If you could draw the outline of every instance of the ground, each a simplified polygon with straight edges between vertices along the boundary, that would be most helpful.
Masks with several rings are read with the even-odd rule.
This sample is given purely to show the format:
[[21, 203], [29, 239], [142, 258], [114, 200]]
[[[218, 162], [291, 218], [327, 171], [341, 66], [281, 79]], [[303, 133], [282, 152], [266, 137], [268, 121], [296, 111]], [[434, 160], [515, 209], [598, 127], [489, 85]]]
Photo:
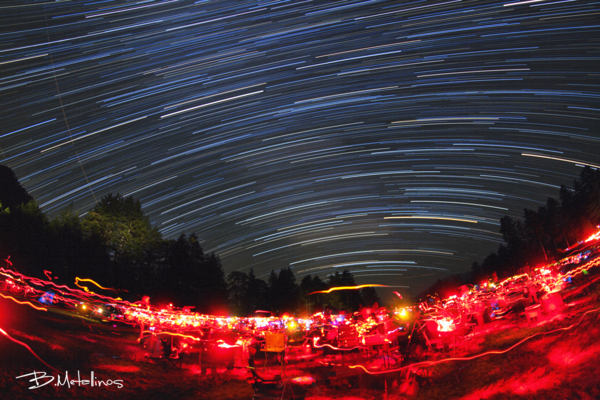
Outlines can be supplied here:
[[[413, 366], [407, 378], [406, 370], [382, 375], [360, 374], [346, 378], [332, 375], [333, 369], [308, 363], [287, 367], [287, 376], [309, 376], [317, 380], [293, 384], [294, 396], [311, 400], [340, 399], [398, 399], [600, 399], [600, 291], [596, 290], [586, 296], [573, 301], [560, 312], [547, 315], [537, 323], [528, 323], [525, 319], [487, 324], [445, 354], [430, 354], [432, 363]], [[13, 339], [29, 346], [41, 361], [22, 345], [0, 334], [0, 385], [5, 399], [68, 399], [75, 398], [106, 399], [252, 399], [252, 388], [246, 379], [251, 376], [246, 368], [236, 368], [229, 372], [222, 368], [203, 376], [195, 354], [184, 360], [182, 369], [151, 360], [137, 342], [138, 330], [106, 322], [102, 323], [62, 310], [39, 311], [0, 297], [0, 327]], [[67, 373], [70, 379], [90, 380], [93, 371], [96, 386], [76, 382], [70, 385], [63, 384]]]

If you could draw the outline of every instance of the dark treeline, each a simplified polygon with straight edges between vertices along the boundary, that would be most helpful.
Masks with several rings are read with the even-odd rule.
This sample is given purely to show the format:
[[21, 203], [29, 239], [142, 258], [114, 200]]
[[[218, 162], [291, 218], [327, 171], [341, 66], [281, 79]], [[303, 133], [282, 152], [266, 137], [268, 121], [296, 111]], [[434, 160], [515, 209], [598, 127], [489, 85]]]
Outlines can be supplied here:
[[257, 310], [269, 310], [278, 315], [285, 313], [304, 315], [327, 310], [337, 310], [356, 311], [362, 306], [369, 307], [381, 301], [374, 287], [366, 287], [358, 290], [340, 290], [325, 294], [310, 294], [319, 291], [324, 291], [332, 287], [349, 286], [356, 286], [353, 275], [348, 269], [330, 275], [326, 281], [321, 280], [319, 276], [305, 275], [298, 285], [292, 270], [288, 268], [283, 268], [277, 273], [272, 271], [267, 282], [256, 278], [253, 270], [251, 268], [248, 274], [238, 271], [231, 272], [227, 277], [231, 308], [235, 315], [248, 315], [253, 313]]
[[492, 277], [495, 273], [499, 280], [515, 274], [527, 265], [533, 268], [539, 265], [563, 258], [567, 250], [597, 231], [597, 227], [600, 223], [600, 170], [585, 167], [581, 172], [579, 179], [575, 180], [572, 189], [562, 184], [559, 193], [559, 200], [549, 197], [545, 205], [536, 210], [524, 209], [522, 220], [505, 216], [500, 219], [500, 232], [503, 237], [504, 243], [500, 245], [497, 251], [487, 256], [481, 264], [474, 261], [470, 273], [451, 276], [443, 280], [439, 280], [419, 296], [423, 298], [429, 294], [437, 293], [443, 296], [463, 284], [480, 282]]
[[251, 314], [258, 310], [268, 310], [275, 314], [319, 311], [325, 308], [355, 311], [362, 305], [369, 306], [380, 300], [374, 288], [364, 288], [360, 292], [347, 290], [324, 295], [308, 294], [335, 286], [355, 286], [354, 279], [350, 271], [337, 272], [324, 282], [317, 276], [305, 276], [299, 284], [290, 268], [283, 268], [277, 273], [272, 271], [267, 282], [257, 278], [251, 269], [248, 274], [236, 270], [226, 277], [219, 257], [213, 253], [205, 255], [196, 234], [182, 234], [176, 239], [163, 239], [161, 233], [152, 226], [140, 203], [131, 197], [110, 194], [100, 199], [94, 208], [81, 217], [69, 205], [54, 220], [49, 220], [34, 200], [20, 184], [13, 171], [8, 167], [0, 166], [0, 258], [10, 260], [18, 271], [26, 275], [46, 279], [45, 272], [50, 270], [54, 283], [72, 286], [76, 277], [93, 279], [104, 287], [127, 290], [111, 293], [86, 283], [90, 290], [102, 294], [137, 301], [144, 295], [149, 295], [153, 304], [172, 303], [177, 307], [192, 306], [196, 312], [223, 314], [229, 312], [242, 316]]

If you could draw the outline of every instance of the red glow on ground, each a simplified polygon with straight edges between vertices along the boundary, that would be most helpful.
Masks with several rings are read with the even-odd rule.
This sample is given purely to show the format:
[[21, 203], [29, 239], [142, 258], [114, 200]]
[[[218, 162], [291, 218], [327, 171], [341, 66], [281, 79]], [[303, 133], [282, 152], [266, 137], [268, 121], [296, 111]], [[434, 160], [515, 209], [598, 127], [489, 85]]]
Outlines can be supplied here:
[[93, 343], [97, 343], [97, 340], [89, 338], [84, 335], [77, 335], [76, 337], [81, 340], [82, 340]]
[[502, 380], [493, 384], [476, 391], [460, 399], [461, 400], [474, 400], [485, 399], [499, 394], [504, 395], [508, 395], [508, 399], [511, 393], [522, 395], [531, 394], [540, 390], [549, 389], [559, 382], [559, 375], [549, 374], [545, 368], [538, 368], [527, 372], [515, 379]]
[[43, 343], [47, 345], [53, 350], [65, 350], [64, 347], [56, 344], [50, 343], [36, 336], [26, 334], [22, 332], [13, 329], [10, 331], [12, 335], [18, 336], [29, 340]]
[[195, 364], [194, 364], [189, 367], [189, 369], [190, 373], [200, 375], [202, 374], [202, 369], [199, 365]]
[[46, 343], [46, 341], [36, 336], [30, 335], [13, 329], [9, 331], [12, 333], [10, 334], [17, 336], [33, 341], [42, 342], [42, 343]]
[[[344, 396], [340, 397], [336, 396], [335, 400], [364, 400], [366, 399], [362, 397], [350, 396]], [[312, 396], [311, 395], [310, 400], [332, 400], [335, 399], [331, 397], [321, 396]]]
[[117, 372], [137, 372], [141, 369], [140, 368], [135, 366], [112, 365], [99, 365], [94, 368], [97, 368], [105, 370], [109, 370]]
[[548, 354], [548, 358], [552, 363], [563, 366], [568, 367], [572, 366], [577, 365], [593, 357], [597, 357], [600, 352], [600, 345], [597, 345], [586, 350], [582, 351], [576, 348], [558, 348], [553, 350]]

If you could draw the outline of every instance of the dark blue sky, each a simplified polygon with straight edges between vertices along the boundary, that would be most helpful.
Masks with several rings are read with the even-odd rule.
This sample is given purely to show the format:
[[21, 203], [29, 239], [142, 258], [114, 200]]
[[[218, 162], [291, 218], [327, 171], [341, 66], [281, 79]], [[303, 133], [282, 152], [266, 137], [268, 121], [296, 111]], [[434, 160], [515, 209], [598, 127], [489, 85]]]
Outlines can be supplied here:
[[217, 1], [160, 1], [3, 1], [0, 6], [0, 149], [0, 162], [13, 168], [22, 183], [51, 218], [71, 202], [83, 216], [101, 196], [117, 192], [140, 199], [148, 216], [167, 239], [196, 231], [206, 251], [219, 253], [226, 271], [254, 269], [259, 278], [289, 265], [300, 280], [306, 274], [328, 275], [348, 267], [360, 283], [387, 284], [406, 294], [420, 291], [440, 277], [469, 270], [473, 261], [480, 261], [500, 244], [499, 217], [521, 217], [524, 208], [536, 209], [563, 184], [571, 185], [583, 165], [600, 166], [600, 87], [599, 72], [600, 4], [592, 1]]

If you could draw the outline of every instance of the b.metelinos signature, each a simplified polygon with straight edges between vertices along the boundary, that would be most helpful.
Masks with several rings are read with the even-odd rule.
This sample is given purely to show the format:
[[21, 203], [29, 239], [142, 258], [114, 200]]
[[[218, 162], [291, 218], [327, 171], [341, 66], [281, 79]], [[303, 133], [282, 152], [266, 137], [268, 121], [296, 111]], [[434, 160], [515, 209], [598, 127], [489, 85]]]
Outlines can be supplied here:
[[49, 375], [45, 372], [41, 371], [36, 371], [16, 377], [16, 379], [30, 377], [29, 382], [35, 384], [27, 389], [37, 389], [52, 383], [54, 382], [54, 386], [67, 386], [69, 389], [72, 386], [84, 386], [99, 387], [116, 385], [118, 389], [123, 388], [123, 380], [100, 380], [95, 377], [94, 371], [91, 371], [89, 379], [82, 379], [80, 371], [77, 371], [77, 379], [70, 379], [68, 370], [65, 372], [63, 380], [59, 374], [55, 376]]

